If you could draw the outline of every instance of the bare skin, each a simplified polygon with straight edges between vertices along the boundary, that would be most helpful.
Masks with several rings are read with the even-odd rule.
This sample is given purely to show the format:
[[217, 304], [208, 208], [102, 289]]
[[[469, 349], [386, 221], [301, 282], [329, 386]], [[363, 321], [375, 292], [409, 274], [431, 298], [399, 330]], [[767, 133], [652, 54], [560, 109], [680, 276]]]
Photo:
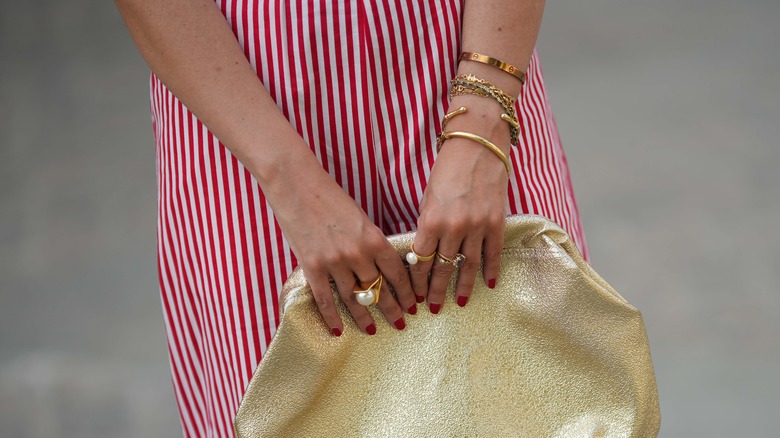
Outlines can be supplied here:
[[[323, 320], [335, 334], [343, 332], [343, 322], [337, 313], [329, 282], [331, 277], [337, 285], [340, 296], [362, 331], [372, 334], [376, 323], [364, 306], [358, 304], [352, 291], [357, 280], [370, 281], [382, 273], [395, 290], [397, 301], [385, 286], [378, 307], [391, 325], [404, 318], [404, 313], [416, 313], [415, 291], [435, 304], [443, 302], [444, 286], [452, 273], [435, 268], [429, 286], [426, 277], [432, 263], [416, 265], [410, 277], [392, 245], [357, 204], [322, 167], [309, 148], [280, 111], [252, 69], [226, 21], [212, 0], [116, 0], [119, 10], [144, 59], [167, 87], [207, 126], [258, 181], [309, 282]], [[469, 258], [461, 270], [457, 294], [470, 295], [484, 241], [486, 253], [486, 279], [497, 276], [504, 224], [507, 178], [501, 162], [486, 149], [465, 140], [453, 139], [448, 141], [436, 162], [422, 202], [418, 236], [414, 247], [422, 254], [437, 249], [448, 256], [460, 251]], [[528, 65], [541, 18], [541, 1], [529, 6], [513, 0], [492, 0], [477, 8], [467, 2], [463, 49], [484, 53], [519, 66]], [[452, 120], [450, 127], [482, 134], [508, 150], [508, 129], [505, 122], [495, 123], [497, 105], [487, 99], [464, 96], [451, 104], [469, 106], [468, 116]], [[473, 72], [515, 95], [519, 93], [520, 81], [492, 67], [463, 61], [458, 72]], [[366, 254], [376, 255], [372, 261]]]
[[[455, 138], [446, 141], [434, 165], [421, 204], [414, 247], [417, 253], [427, 255], [437, 251], [450, 259], [457, 253], [465, 254], [466, 260], [459, 270], [455, 294], [459, 304], [465, 305], [471, 295], [480, 263], [480, 258], [484, 251], [484, 282], [495, 287], [498, 277], [505, 225], [508, 179], [503, 164], [491, 151], [469, 140]], [[545, 1], [484, 0], [466, 2], [463, 20], [462, 50], [484, 54], [509, 63], [525, 71], [532, 55], [542, 18]], [[483, 136], [498, 146], [509, 156], [509, 125], [498, 117], [502, 112], [501, 107], [490, 99], [469, 95], [453, 97], [449, 108], [467, 107], [468, 113], [452, 118], [447, 127], [447, 131], [467, 131]], [[443, 305], [446, 288], [455, 269], [449, 265], [438, 263], [434, 260], [410, 266], [413, 287], [418, 295], [426, 296], [432, 313], [438, 313]], [[492, 83], [512, 96], [518, 96], [522, 85], [518, 79], [492, 66], [470, 61], [461, 61], [458, 70], [459, 74], [473, 74]]]

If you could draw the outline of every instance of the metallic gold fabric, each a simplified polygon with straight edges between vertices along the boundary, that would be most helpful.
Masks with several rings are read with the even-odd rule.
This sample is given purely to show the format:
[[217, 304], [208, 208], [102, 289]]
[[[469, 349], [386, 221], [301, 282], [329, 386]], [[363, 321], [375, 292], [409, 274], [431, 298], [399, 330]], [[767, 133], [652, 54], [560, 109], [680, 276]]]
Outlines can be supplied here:
[[[321, 320], [301, 269], [295, 271], [284, 285], [281, 324], [248, 387], [234, 423], [238, 437], [478, 437], [656, 437], [660, 423], [657, 389], [641, 313], [630, 305], [585, 262], [571, 238], [556, 223], [537, 215], [516, 215], [508, 218], [501, 272], [495, 289], [489, 290], [479, 276], [472, 298], [464, 309], [453, 302], [454, 278], [442, 311], [436, 316], [423, 309], [415, 316], [406, 316], [407, 328], [401, 332], [387, 324], [374, 305], [370, 310], [377, 322], [377, 334], [371, 337], [360, 332], [343, 307], [339, 310], [346, 326], [342, 337], [333, 337]], [[414, 233], [389, 237], [401, 256], [408, 252]]]

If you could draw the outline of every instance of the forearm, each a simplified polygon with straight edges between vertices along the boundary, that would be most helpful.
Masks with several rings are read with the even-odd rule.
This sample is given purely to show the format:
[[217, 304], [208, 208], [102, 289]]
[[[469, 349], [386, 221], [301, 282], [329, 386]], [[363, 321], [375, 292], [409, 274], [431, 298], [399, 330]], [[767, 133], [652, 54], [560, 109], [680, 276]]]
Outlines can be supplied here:
[[224, 17], [211, 0], [116, 0], [117, 5], [142, 55], [160, 80], [203, 122], [255, 177], [264, 189], [270, 189], [280, 179], [289, 178], [284, 170], [295, 167], [299, 169], [317, 162], [312, 153], [275, 104], [251, 67]]
[[[504, 61], [525, 72], [533, 52], [540, 26], [544, 7], [544, 0], [466, 0], [462, 26], [462, 51], [479, 53]], [[458, 130], [476, 133], [489, 139], [505, 152], [509, 153], [509, 125], [498, 117], [501, 107], [490, 99], [472, 95], [461, 95], [452, 99], [452, 109], [464, 106], [468, 108], [469, 117], [457, 116], [447, 126], [448, 131]], [[522, 84], [519, 79], [493, 66], [477, 62], [465, 60], [459, 63], [458, 74], [473, 74], [480, 78], [490, 82], [511, 96], [516, 97], [520, 94]]]
[[[541, 23], [545, 0], [467, 0], [463, 16], [462, 51], [481, 53], [506, 62], [525, 72], [532, 55]], [[521, 86], [520, 80], [492, 66], [469, 61], [459, 63], [458, 73], [473, 73], [491, 82], [511, 95], [518, 96]]]

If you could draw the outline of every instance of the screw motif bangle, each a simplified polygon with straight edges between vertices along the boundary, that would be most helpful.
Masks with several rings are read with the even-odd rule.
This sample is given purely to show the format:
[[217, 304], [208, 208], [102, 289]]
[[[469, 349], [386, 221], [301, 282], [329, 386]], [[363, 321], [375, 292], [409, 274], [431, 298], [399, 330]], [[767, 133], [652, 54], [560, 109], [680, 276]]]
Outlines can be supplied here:
[[482, 54], [471, 52], [463, 52], [460, 57], [460, 60], [474, 61], [493, 66], [505, 72], [510, 74], [520, 80], [523, 84], [525, 83], [526, 75], [516, 67], [500, 60]]

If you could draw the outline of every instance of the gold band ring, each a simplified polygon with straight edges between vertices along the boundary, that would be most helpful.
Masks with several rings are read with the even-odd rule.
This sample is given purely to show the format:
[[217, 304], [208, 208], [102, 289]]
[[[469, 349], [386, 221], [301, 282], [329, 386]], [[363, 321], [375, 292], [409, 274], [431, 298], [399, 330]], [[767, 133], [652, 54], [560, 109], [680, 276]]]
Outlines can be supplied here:
[[448, 264], [456, 268], [458, 268], [462, 265], [466, 258], [463, 254], [458, 253], [451, 259], [444, 256], [439, 253], [436, 253], [436, 257], [438, 262], [442, 264]]
[[411, 265], [415, 265], [419, 262], [425, 262], [429, 261], [433, 259], [437, 253], [434, 251], [431, 255], [427, 256], [423, 256], [415, 252], [414, 248], [412, 243], [410, 247], [410, 252], [407, 253], [405, 257], [407, 262]]
[[[359, 281], [353, 290], [356, 296], [358, 303], [365, 306], [369, 306], [378, 302], [383, 281], [383, 276], [380, 271], [379, 276], [371, 283]], [[368, 284], [368, 286], [364, 285]]]

